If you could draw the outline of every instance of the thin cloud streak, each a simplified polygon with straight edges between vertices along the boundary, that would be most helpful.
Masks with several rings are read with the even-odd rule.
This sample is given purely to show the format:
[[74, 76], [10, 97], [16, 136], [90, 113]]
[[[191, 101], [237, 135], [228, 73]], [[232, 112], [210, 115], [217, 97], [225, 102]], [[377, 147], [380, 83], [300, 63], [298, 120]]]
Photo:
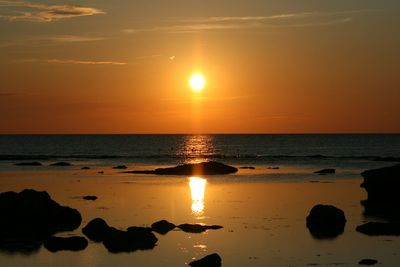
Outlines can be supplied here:
[[152, 32], [175, 33], [191, 33], [203, 31], [253, 29], [274, 28], [291, 28], [310, 27], [329, 26], [347, 23], [354, 19], [350, 15], [375, 11], [376, 10], [364, 9], [359, 10], [353, 10], [330, 12], [320, 12], [316, 11], [312, 12], [308, 12], [281, 14], [266, 16], [250, 16], [228, 17], [211, 17], [189, 18], [182, 18], [169, 20], [172, 24], [168, 26], [163, 26], [148, 28], [138, 28], [124, 29], [123, 32], [130, 34]]
[[53, 64], [66, 64], [87, 65], [115, 65], [120, 66], [129, 64], [127, 62], [109, 61], [100, 61], [84, 60], [66, 59], [68, 60], [60, 59], [25, 59], [21, 60], [15, 61], [15, 63], [24, 63], [35, 62]]
[[55, 5], [39, 4], [23, 1], [0, 1], [0, 7], [2, 7], [6, 10], [0, 14], [0, 18], [5, 19], [11, 21], [20, 21], [43, 22], [48, 22], [77, 17], [88, 16], [100, 14], [107, 14], [103, 11], [92, 7], [88, 7], [69, 5]]

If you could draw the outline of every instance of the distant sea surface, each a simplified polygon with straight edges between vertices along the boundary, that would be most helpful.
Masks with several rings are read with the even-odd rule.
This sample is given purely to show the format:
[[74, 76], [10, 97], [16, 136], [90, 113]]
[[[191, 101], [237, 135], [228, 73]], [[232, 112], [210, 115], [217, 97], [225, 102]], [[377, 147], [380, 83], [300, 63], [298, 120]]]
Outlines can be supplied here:
[[36, 161], [49, 162], [60, 161], [91, 162], [96, 165], [131, 164], [154, 165], [170, 165], [209, 160], [219, 161], [239, 165], [271, 166], [280, 165], [301, 166], [305, 165], [314, 166], [350, 167], [361, 168], [380, 162], [395, 162], [400, 161], [400, 134], [277, 134], [241, 135], [219, 135], [0, 135], [0, 165], [28, 161]]

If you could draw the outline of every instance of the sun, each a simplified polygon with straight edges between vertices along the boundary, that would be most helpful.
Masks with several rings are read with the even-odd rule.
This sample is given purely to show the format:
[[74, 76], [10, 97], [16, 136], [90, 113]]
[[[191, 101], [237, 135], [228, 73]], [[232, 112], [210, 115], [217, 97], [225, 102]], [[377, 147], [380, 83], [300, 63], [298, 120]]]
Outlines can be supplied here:
[[206, 80], [203, 74], [198, 72], [197, 73], [193, 73], [190, 77], [189, 82], [190, 88], [191, 86], [192, 91], [196, 92], [200, 92], [201, 91], [205, 88], [206, 82]]

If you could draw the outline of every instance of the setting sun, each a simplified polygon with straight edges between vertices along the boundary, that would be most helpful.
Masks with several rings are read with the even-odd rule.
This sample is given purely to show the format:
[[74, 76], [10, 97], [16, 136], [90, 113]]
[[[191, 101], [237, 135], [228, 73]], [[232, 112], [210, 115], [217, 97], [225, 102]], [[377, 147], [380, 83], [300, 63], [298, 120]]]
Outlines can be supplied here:
[[192, 90], [196, 92], [199, 92], [203, 90], [206, 84], [206, 80], [203, 74], [199, 73], [194, 73], [190, 76], [189, 83], [189, 84]]

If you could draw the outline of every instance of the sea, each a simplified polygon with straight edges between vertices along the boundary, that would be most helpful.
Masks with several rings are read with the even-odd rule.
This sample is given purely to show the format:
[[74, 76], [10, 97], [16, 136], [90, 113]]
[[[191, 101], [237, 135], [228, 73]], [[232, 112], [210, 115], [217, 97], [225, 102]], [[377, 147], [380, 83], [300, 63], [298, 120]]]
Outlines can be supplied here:
[[[52, 163], [62, 161], [71, 162], [75, 167], [92, 166], [100, 168], [116, 165], [127, 165], [130, 169], [160, 166], [174, 166], [180, 164], [207, 161], [217, 161], [239, 167], [247, 167], [251, 166], [270, 169], [286, 169], [291, 171], [281, 175], [283, 179], [302, 179], [302, 173], [323, 168], [334, 168], [341, 173], [340, 177], [345, 178], [356, 177], [362, 170], [370, 168], [393, 164], [400, 161], [400, 134], [201, 134], [197, 135], [177, 134], [151, 134], [143, 135], [134, 134], [130, 135], [0, 135], [0, 171], [15, 170], [22, 167], [15, 166], [16, 163], [37, 161], [42, 163], [45, 168]], [[280, 175], [275, 173], [266, 177], [280, 179]]]

